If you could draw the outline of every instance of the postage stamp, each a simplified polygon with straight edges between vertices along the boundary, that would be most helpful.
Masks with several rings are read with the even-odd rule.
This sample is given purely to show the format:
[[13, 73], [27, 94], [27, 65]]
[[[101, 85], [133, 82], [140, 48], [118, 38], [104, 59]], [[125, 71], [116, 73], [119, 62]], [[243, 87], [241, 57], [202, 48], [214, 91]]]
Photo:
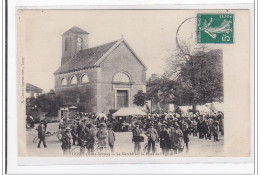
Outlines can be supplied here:
[[233, 34], [234, 30], [233, 27], [234, 27], [233, 23], [234, 15], [232, 14], [197, 14], [197, 43], [233, 43]]

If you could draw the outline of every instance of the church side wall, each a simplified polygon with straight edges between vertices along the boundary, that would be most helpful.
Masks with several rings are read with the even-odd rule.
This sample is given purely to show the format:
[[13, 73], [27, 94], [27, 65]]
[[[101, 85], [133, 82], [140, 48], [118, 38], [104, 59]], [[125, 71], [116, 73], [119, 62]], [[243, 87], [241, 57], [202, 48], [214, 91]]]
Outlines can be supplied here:
[[[93, 69], [88, 69], [80, 71], [63, 74], [55, 75], [55, 91], [56, 95], [61, 97], [63, 104], [70, 106], [78, 106], [77, 102], [77, 98], [80, 98], [80, 106], [84, 112], [97, 112], [97, 88], [96, 84], [97, 80], [97, 69], [95, 68], [91, 68]], [[87, 74], [89, 81], [88, 83], [83, 83], [81, 82], [81, 78], [83, 74]], [[72, 76], [77, 76], [77, 84], [73, 85], [70, 84]], [[62, 86], [61, 83], [62, 78], [64, 78], [68, 81], [66, 86]]]
[[[133, 100], [134, 95], [140, 90], [146, 91], [146, 70], [135, 57], [132, 53], [127, 47], [124, 43], [121, 43], [100, 65], [100, 72], [98, 78], [97, 88], [98, 92], [97, 98], [98, 104], [98, 112], [103, 112], [107, 113], [111, 109], [115, 109], [115, 89], [130, 89], [130, 107], [134, 107]], [[133, 84], [112, 84], [112, 82], [114, 75], [121, 71], [127, 72], [131, 77]]]

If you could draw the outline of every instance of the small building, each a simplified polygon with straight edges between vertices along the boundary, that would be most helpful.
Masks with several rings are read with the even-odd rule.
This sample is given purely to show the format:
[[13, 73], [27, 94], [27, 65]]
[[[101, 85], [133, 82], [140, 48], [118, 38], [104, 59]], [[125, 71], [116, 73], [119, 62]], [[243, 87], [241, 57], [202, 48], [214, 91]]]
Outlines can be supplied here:
[[62, 51], [61, 66], [54, 72], [55, 80], [55, 94], [61, 97], [65, 106], [77, 106], [81, 112], [101, 112], [108, 113], [109, 109], [118, 109], [124, 107], [134, 107], [133, 100], [134, 95], [140, 90], [146, 91], [146, 72], [147, 68], [131, 47], [129, 45], [124, 38], [95, 47], [89, 48], [89, 33], [77, 27], [73, 27], [62, 34]]
[[67, 118], [74, 119], [78, 117], [78, 112], [79, 114], [78, 109], [78, 107], [74, 106], [69, 106], [71, 107], [61, 107], [59, 111], [58, 112], [58, 119]]
[[36, 98], [37, 97], [41, 94], [42, 94], [43, 91], [44, 90], [36, 86], [29, 83], [26, 83], [26, 98], [30, 98], [32, 97]]

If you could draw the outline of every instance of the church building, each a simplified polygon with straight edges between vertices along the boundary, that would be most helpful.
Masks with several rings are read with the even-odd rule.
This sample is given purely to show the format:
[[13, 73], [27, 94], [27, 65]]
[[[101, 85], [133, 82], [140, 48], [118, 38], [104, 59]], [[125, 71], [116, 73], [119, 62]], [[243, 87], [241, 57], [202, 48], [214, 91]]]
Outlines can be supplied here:
[[136, 107], [133, 103], [134, 95], [140, 90], [146, 91], [146, 67], [142, 61], [136, 54], [126, 41], [122, 38], [96, 47], [89, 48], [89, 33], [75, 26], [62, 34], [62, 51], [61, 66], [54, 72], [55, 80], [55, 92], [57, 96], [60, 96], [61, 100], [65, 106], [76, 106], [83, 112], [101, 112], [108, 113], [110, 109], [119, 109], [123, 107]]

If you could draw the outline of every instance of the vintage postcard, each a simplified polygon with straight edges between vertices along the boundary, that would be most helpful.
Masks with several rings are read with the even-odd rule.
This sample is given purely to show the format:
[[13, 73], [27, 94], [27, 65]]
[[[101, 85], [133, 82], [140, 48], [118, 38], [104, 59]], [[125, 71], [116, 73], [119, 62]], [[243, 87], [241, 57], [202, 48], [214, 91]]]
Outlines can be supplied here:
[[93, 9], [49, 10], [17, 9], [17, 55], [18, 69], [17, 73], [18, 81], [18, 131], [19, 157], [172, 157], [249, 157], [252, 153], [250, 135], [250, 40], [249, 10], [158, 10], [154, 9], [146, 10], [126, 10]]

